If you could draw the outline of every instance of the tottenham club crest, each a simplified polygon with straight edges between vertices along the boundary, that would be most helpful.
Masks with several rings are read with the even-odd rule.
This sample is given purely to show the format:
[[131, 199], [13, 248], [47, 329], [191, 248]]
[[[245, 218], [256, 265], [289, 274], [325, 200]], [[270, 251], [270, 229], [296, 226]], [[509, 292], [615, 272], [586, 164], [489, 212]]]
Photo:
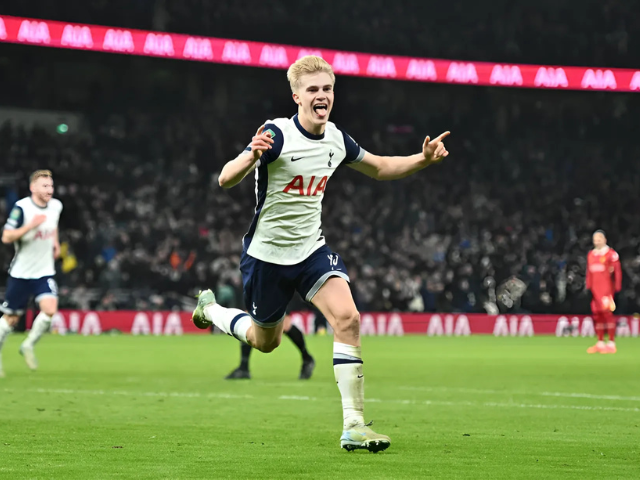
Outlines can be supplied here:
[[332, 158], [334, 155], [333, 151], [331, 149], [329, 153], [329, 158], [328, 167], [332, 167]]

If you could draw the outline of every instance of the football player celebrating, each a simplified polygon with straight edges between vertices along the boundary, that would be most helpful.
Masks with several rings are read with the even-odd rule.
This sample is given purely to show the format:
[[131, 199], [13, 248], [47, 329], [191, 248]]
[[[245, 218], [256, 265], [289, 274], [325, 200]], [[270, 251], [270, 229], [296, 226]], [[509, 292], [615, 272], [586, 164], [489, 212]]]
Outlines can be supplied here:
[[219, 177], [222, 188], [235, 187], [249, 172], [255, 172], [257, 206], [254, 218], [244, 239], [240, 268], [243, 278], [244, 301], [248, 313], [218, 305], [211, 290], [202, 291], [192, 318], [195, 324], [204, 328], [214, 324], [223, 331], [263, 352], [271, 352], [280, 345], [286, 308], [295, 291], [320, 310], [334, 330], [333, 361], [335, 378], [342, 398], [343, 414], [343, 432], [340, 440], [342, 448], [349, 450], [362, 448], [375, 452], [389, 448], [390, 437], [374, 432], [364, 420], [364, 380], [360, 333], [360, 317], [349, 289], [347, 269], [341, 257], [327, 246], [321, 230], [322, 199], [329, 180], [342, 163], [376, 180], [391, 180], [404, 178], [440, 161], [449, 154], [443, 142], [449, 131], [432, 140], [427, 136], [419, 153], [402, 157], [382, 157], [365, 151], [346, 133], [329, 120], [334, 101], [335, 76], [330, 64], [318, 56], [304, 56], [290, 66], [287, 75], [298, 111], [293, 117], [270, 120], [260, 127], [245, 151], [225, 165]]

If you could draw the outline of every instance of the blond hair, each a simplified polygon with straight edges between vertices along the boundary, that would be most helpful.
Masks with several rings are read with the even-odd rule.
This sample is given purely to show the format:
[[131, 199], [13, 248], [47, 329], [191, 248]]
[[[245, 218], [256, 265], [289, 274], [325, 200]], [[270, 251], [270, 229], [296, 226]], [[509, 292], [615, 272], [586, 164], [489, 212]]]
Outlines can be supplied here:
[[52, 177], [52, 172], [49, 170], [37, 170], [31, 174], [29, 178], [30, 178], [30, 183], [31, 183], [35, 182], [38, 178], [43, 177], [53, 178]]
[[287, 72], [287, 78], [289, 81], [293, 93], [300, 87], [300, 80], [303, 75], [312, 74], [320, 72], [324, 72], [329, 74], [334, 84], [335, 84], [335, 75], [331, 66], [329, 63], [320, 57], [312, 55], [308, 55], [302, 57], [290, 66]]

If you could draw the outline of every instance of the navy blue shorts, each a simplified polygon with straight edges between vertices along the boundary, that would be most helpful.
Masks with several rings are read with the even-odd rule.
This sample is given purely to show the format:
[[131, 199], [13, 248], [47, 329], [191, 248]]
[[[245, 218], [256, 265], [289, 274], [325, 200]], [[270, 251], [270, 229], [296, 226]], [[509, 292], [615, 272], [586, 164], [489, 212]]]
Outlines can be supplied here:
[[57, 285], [53, 276], [48, 276], [37, 279], [29, 279], [15, 278], [9, 275], [5, 295], [5, 300], [0, 307], [1, 312], [11, 315], [18, 315], [23, 313], [31, 296], [35, 297], [35, 301], [38, 302], [44, 297], [49, 296], [57, 297]]
[[328, 278], [335, 276], [349, 280], [346, 268], [342, 259], [337, 253], [332, 252], [328, 246], [324, 245], [301, 263], [293, 265], [278, 265], [258, 260], [243, 252], [240, 264], [243, 282], [243, 296], [246, 309], [257, 324], [266, 327], [274, 327], [282, 321], [287, 311], [287, 307], [296, 290], [309, 303]]

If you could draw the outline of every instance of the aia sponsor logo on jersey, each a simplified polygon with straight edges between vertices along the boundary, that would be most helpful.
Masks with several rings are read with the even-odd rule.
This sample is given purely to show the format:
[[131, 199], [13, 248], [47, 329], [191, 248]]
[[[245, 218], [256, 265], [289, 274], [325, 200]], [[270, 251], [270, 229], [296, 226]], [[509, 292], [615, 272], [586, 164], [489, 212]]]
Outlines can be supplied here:
[[35, 235], [33, 239], [34, 240], [48, 240], [54, 237], [55, 235], [55, 230], [38, 230]]
[[305, 180], [303, 176], [297, 174], [293, 179], [284, 189], [283, 192], [286, 193], [297, 194], [303, 196], [315, 196], [319, 194], [323, 194], [328, 180], [328, 176], [319, 177], [316, 182], [316, 176], [312, 176], [308, 183]]

